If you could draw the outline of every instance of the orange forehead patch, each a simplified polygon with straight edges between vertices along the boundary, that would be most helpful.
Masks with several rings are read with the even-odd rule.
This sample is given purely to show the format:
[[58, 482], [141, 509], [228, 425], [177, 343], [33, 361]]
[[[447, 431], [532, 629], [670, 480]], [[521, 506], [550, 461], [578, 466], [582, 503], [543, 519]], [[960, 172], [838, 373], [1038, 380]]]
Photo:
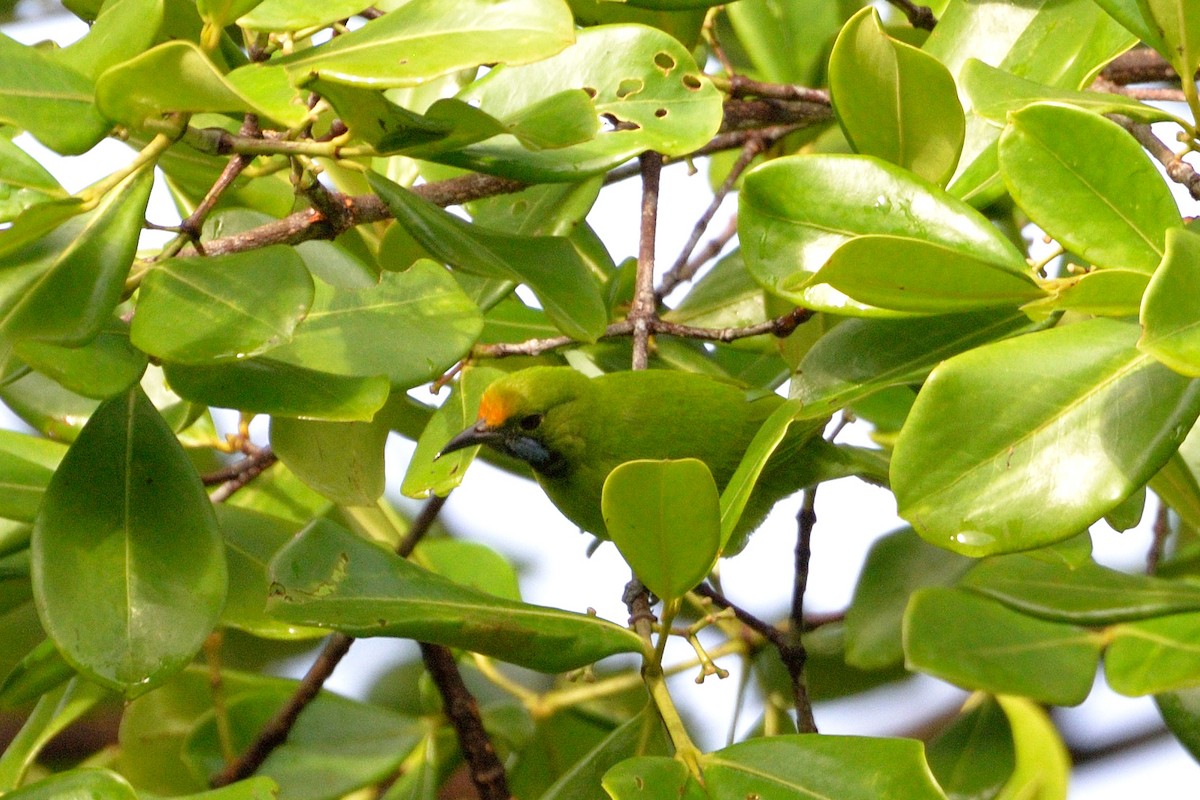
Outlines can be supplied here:
[[511, 415], [511, 408], [507, 398], [495, 392], [486, 392], [482, 398], [479, 410], [479, 418], [490, 428], [500, 427]]

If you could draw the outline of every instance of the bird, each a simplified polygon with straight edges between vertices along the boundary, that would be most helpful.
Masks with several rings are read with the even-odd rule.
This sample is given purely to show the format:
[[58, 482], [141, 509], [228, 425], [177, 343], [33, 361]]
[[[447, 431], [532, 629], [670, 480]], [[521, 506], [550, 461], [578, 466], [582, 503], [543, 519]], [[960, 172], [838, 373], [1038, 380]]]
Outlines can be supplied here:
[[[762, 423], [784, 400], [774, 393], [750, 397], [742, 387], [705, 375], [664, 369], [614, 372], [591, 378], [569, 366], [536, 366], [512, 372], [492, 382], [482, 395], [477, 421], [445, 443], [437, 457], [482, 444], [525, 463], [557, 509], [582, 530], [604, 540], [608, 538], [600, 504], [606, 477], [621, 463], [641, 459], [698, 459], [707, 465], [720, 492], [725, 488]], [[806, 451], [828, 444], [818, 436], [823, 420], [794, 424], [765, 467], [724, 552], [728, 556], [739, 551], [776, 502], [816, 481], [816, 464], [806, 464]]]

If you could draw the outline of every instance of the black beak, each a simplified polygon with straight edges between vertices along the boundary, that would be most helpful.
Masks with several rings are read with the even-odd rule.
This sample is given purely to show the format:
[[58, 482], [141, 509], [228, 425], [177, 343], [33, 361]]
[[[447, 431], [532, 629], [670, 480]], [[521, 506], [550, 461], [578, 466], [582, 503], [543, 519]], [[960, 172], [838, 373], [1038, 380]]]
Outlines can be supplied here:
[[435, 458], [439, 458], [452, 452], [476, 446], [488, 444], [501, 440], [504, 436], [501, 432], [488, 428], [484, 422], [480, 421], [456, 435], [448, 441]]

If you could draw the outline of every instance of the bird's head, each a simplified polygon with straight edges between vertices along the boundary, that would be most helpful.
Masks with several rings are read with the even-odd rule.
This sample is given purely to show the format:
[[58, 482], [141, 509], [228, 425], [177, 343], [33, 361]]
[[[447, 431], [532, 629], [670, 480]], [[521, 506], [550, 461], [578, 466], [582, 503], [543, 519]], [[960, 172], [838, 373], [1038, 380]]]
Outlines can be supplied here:
[[564, 476], [569, 471], [577, 424], [571, 417], [580, 411], [576, 404], [587, 395], [590, 385], [588, 377], [569, 367], [535, 367], [505, 376], [492, 383], [483, 393], [477, 422], [452, 438], [440, 451], [439, 457], [454, 451], [480, 445], [486, 445], [527, 463], [539, 474], [551, 478]]

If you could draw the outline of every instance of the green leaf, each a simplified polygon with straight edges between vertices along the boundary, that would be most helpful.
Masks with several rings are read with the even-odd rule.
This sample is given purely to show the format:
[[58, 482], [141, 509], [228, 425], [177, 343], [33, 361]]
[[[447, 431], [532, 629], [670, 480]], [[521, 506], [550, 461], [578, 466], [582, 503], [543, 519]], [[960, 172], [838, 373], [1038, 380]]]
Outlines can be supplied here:
[[[555, 149], [531, 151], [511, 136], [500, 136], [442, 157], [448, 163], [528, 181], [576, 181], [585, 176], [599, 174], [649, 149], [677, 157], [703, 147], [718, 130], [721, 120], [721, 95], [703, 75], [687, 49], [664, 31], [638, 25], [606, 25], [580, 30], [575, 44], [552, 57], [522, 66], [506, 66], [494, 70], [462, 90], [457, 97], [502, 120], [518, 118], [532, 108], [568, 91], [581, 91], [591, 98], [595, 114], [609, 121], [611, 127], [585, 142]], [[572, 124], [590, 124], [590, 120], [578, 120]]]
[[762, 288], [749, 274], [739, 251], [735, 251], [717, 261], [714, 266], [695, 282], [676, 306], [664, 314], [664, 319], [681, 324], [713, 328], [729, 328], [746, 327], [763, 322], [768, 318], [766, 296]]
[[752, 68], [762, 79], [770, 82], [808, 86], [816, 84], [825, 68], [830, 46], [849, 14], [845, 9], [848, 4], [818, 0], [740, 0], [727, 6], [725, 12]]
[[458, 585], [422, 569], [326, 521], [317, 520], [275, 558], [271, 566], [274, 593], [267, 608], [278, 619], [340, 630], [352, 636], [397, 636], [465, 648], [537, 670], [555, 672], [577, 668], [617, 652], [641, 652], [641, 639], [630, 631], [595, 617], [509, 601]]
[[28, 340], [16, 342], [13, 351], [25, 364], [52, 378], [67, 389], [87, 397], [102, 399], [124, 391], [139, 380], [146, 371], [148, 360], [145, 353], [133, 347], [130, 341], [129, 326], [118, 319], [111, 319], [93, 339], [79, 348]]
[[696, 586], [712, 569], [719, 551], [721, 532], [719, 501], [716, 484], [707, 466], [697, 459], [641, 460], [623, 463], [608, 475], [603, 486], [602, 511], [607, 532], [630, 567], [648, 589], [663, 600], [675, 600]]
[[[257, 772], [274, 780], [279, 786], [278, 796], [300, 800], [322, 800], [339, 798], [363, 786], [384, 779], [422, 739], [422, 723], [376, 706], [321, 692], [303, 711], [283, 744], [273, 750]], [[295, 692], [294, 684], [250, 691], [234, 696], [226, 707], [234, 752], [243, 752]], [[218, 773], [226, 764], [215, 714], [210, 710], [191, 730], [183, 744], [183, 757], [198, 774], [206, 777]]]
[[1200, 277], [1200, 234], [1179, 227], [1167, 231], [1165, 253], [1161, 264], [1152, 276], [1142, 301], [1141, 320], [1143, 332], [1137, 346], [1181, 374], [1200, 377], [1200, 315], [1196, 314], [1193, 304], [1186, 302], [1192, 287]]
[[1200, 752], [1200, 688], [1189, 688], [1157, 695], [1154, 699], [1165, 723], [1180, 744], [1195, 758]]
[[1140, 122], [1179, 121], [1177, 117], [1162, 109], [1146, 104], [1127, 96], [1096, 91], [1079, 91], [1049, 86], [995, 68], [975, 58], [968, 58], [960, 74], [964, 91], [970, 98], [975, 114], [1003, 125], [1010, 114], [1035, 103], [1050, 102], [1072, 106], [1098, 114], [1120, 114]]
[[251, 10], [236, 20], [239, 27], [272, 32], [288, 32], [321, 27], [355, 15], [369, 6], [369, 0], [304, 0], [300, 2], [293, 0], [263, 0]]
[[33, 584], [43, 625], [72, 665], [96, 682], [137, 696], [188, 664], [210, 632], [224, 603], [226, 584], [224, 552], [210, 501], [178, 441], [141, 390], [135, 388], [100, 405], [63, 459], [44, 495], [32, 538]]
[[39, 162], [7, 138], [0, 136], [0, 222], [12, 222], [27, 208], [49, 200], [66, 198], [68, 194]]
[[416, 549], [414, 560], [431, 571], [460, 585], [471, 587], [495, 596], [514, 601], [521, 601], [518, 577], [514, 566], [501, 555], [485, 545], [447, 538], [424, 538]]
[[0, 517], [28, 522], [34, 520], [43, 493], [66, 450], [65, 446], [57, 442], [4, 429], [0, 434]]
[[851, 239], [840, 246], [813, 279], [813, 283], [825, 283], [864, 305], [904, 312], [943, 314], [992, 307], [1014, 306], [1043, 297], [1045, 293], [1026, 269], [1017, 269], [1014, 263], [993, 264], [943, 245], [898, 236], [868, 235]]
[[385, 487], [384, 448], [389, 430], [379, 422], [341, 422], [291, 419], [275, 415], [271, 420], [270, 441], [275, 454], [304, 482], [339, 505], [354, 506], [372, 506], [382, 495]]
[[603, 775], [602, 782], [603, 788], [613, 800], [702, 800], [711, 796], [698, 786], [688, 771], [687, 765], [680, 760], [663, 756], [640, 756], [622, 761], [614, 765]]
[[293, 417], [348, 421], [370, 421], [387, 400], [390, 390], [386, 376], [360, 377], [341, 376], [263, 358], [211, 365], [164, 365], [165, 375], [172, 388], [182, 396], [196, 403], [251, 412]]
[[98, 113], [94, 104], [92, 81], [73, 69], [59, 64], [36, 48], [23, 45], [0, 33], [0, 118], [28, 131], [44, 145], [63, 155], [77, 155], [88, 151], [108, 134], [111, 124]]
[[1075, 625], [1035, 619], [975, 593], [961, 589], [927, 588], [914, 593], [904, 619], [904, 644], [907, 666], [969, 689], [978, 689], [999, 694], [1018, 694], [1039, 702], [1060, 705], [1077, 705], [1090, 693], [1104, 637]]
[[739, 238], [749, 271], [768, 291], [796, 304], [840, 314], [868, 314], [873, 310], [813, 280], [813, 276], [844, 243], [857, 236], [881, 234], [938, 245], [976, 261], [1017, 270], [1025, 268], [1024, 257], [985, 217], [935, 186], [895, 166], [869, 156], [807, 155], [775, 159], [747, 173], [739, 199]]
[[[1067, 106], [1037, 103], [1011, 115], [999, 142], [1000, 171], [1015, 202], [1044, 230], [1071, 251], [1099, 266], [1128, 268], [1150, 273], [1156, 268], [1164, 255], [1166, 230], [1181, 225], [1177, 205], [1167, 185], [1138, 143], [1117, 124], [1090, 112]], [[1112, 170], [1112, 163], [1122, 163], [1122, 170]]]
[[370, 184], [402, 226], [432, 255], [467, 272], [526, 283], [536, 294], [547, 314], [564, 333], [584, 341], [594, 341], [602, 334], [607, 323], [607, 314], [597, 283], [575, 249], [566, 238], [553, 236], [517, 236], [494, 231], [465, 222], [375, 173], [369, 173]]
[[100, 402], [69, 391], [54, 381], [38, 372], [29, 372], [20, 378], [0, 387], [0, 398], [11, 412], [32, 428], [46, 436], [59, 441], [72, 442]]
[[1042, 281], [1042, 287], [1051, 293], [1048, 297], [1025, 305], [1021, 309], [1035, 319], [1057, 310], [1071, 310], [1083, 314], [1114, 317], [1134, 316], [1139, 312], [1150, 276], [1143, 272], [1126, 269], [1089, 270], [1085, 274]]
[[571, 44], [574, 39], [573, 20], [565, 4], [556, 0], [462, 0], [449, 7], [438, 0], [412, 0], [350, 33], [333, 38], [329, 42], [275, 62], [294, 77], [316, 73], [323, 79], [379, 88], [419, 85], [436, 77], [487, 63], [523, 63], [546, 59]]
[[964, 140], [965, 124], [953, 77], [935, 57], [886, 35], [876, 9], [868, 7], [859, 12], [842, 28], [829, 59], [829, 83], [835, 112], [849, 141], [859, 153], [876, 156], [904, 168], [936, 184], [945, 185], [953, 173]]
[[102, 7], [99, 15], [82, 38], [61, 49], [48, 51], [48, 55], [56, 62], [74, 70], [94, 81], [107, 69], [138, 55], [150, 47], [154, 42], [163, 19], [163, 0], [108, 0]]
[[108, 321], [124, 290], [124, 282], [135, 254], [153, 180], [152, 169], [140, 169], [105, 194], [94, 209], [59, 226], [49, 234], [14, 253], [6, 254], [9, 266], [0, 276], [0, 330], [12, 340], [27, 339], [77, 346], [92, 340]]
[[474, 459], [477, 448], [454, 452], [439, 458], [440, 450], [457, 434], [474, 422], [483, 392], [492, 381], [504, 374], [501, 370], [490, 367], [466, 366], [447, 401], [441, 405], [423, 429], [401, 485], [401, 493], [408, 497], [423, 499], [433, 495], [444, 496], [461, 484], [467, 468]]
[[291, 341], [270, 351], [270, 359], [297, 366], [350, 377], [386, 376], [393, 386], [408, 388], [438, 377], [467, 353], [482, 329], [482, 315], [444, 268], [425, 259], [401, 273], [384, 272], [378, 286], [363, 290], [341, 289], [318, 283], [311, 311], [295, 331]]
[[706, 789], [713, 797], [834, 797], [845, 800], [943, 800], [945, 796], [935, 783], [926, 763], [923, 744], [917, 740], [806, 734], [794, 734], [748, 740], [701, 757]]
[[137, 800], [137, 795], [132, 786], [121, 776], [108, 770], [89, 768], [78, 768], [55, 774], [5, 795], [13, 800], [61, 800], [65, 798], [85, 798], [99, 800]]
[[1070, 756], [1054, 723], [1043, 708], [1026, 698], [1002, 696], [996, 698], [1008, 718], [1015, 746], [1016, 768], [1011, 778], [1001, 794], [997, 795], [997, 800], [1026, 800], [1030, 798], [1061, 798], [1066, 796], [1072, 765]]
[[[1176, 374], [1135, 348], [1138, 326], [1101, 318], [983, 346], [948, 360], [930, 374], [900, 434], [891, 463], [891, 481], [900, 513], [931, 543], [973, 556], [1035, 548], [1073, 536], [1115, 507], [1167, 463], [1200, 412], [1200, 386]], [[1047, 475], [1072, 475], [1070, 483], [1044, 480]]]
[[1160, 500], [1177, 513], [1186, 525], [1200, 528], [1200, 486], [1182, 453], [1189, 447], [1186, 439], [1184, 445], [1150, 481], [1148, 486]]
[[26, 654], [8, 674], [0, 686], [0, 708], [9, 709], [20, 708], [36, 701], [43, 695], [75, 677], [76, 673], [59, 652], [53, 641], [45, 639]]
[[1200, 587], [1148, 576], [1122, 573], [1099, 565], [1090, 559], [1074, 566], [1020, 554], [984, 559], [966, 575], [961, 585], [984, 594], [1026, 614], [1052, 620], [1085, 625], [1101, 625], [1200, 610]]
[[[282, 73], [262, 67], [245, 68], [238, 80], [223, 74], [204, 51], [193, 42], [177, 40], [163, 43], [105, 72], [96, 83], [96, 102], [100, 109], [111, 118], [136, 127], [165, 113], [228, 112], [259, 113], [286, 127], [299, 126], [309, 113], [303, 104], [290, 102], [295, 90], [288, 86]], [[270, 92], [262, 95], [263, 82], [286, 93], [281, 99]]]
[[1186, 613], [1116, 625], [1108, 631], [1111, 640], [1105, 655], [1105, 675], [1108, 683], [1116, 692], [1129, 696], [1138, 696], [1172, 691], [1197, 685], [1200, 681], [1200, 657], [1195, 644], [1200, 633], [1200, 613]]
[[281, 623], [264, 613], [269, 590], [267, 565], [276, 552], [286, 545], [301, 526], [297, 522], [235, 506], [227, 502], [214, 506], [224, 538], [229, 578], [229, 592], [221, 617], [222, 623], [263, 638], [281, 640], [308, 639], [324, 636], [325, 631]]
[[[1031, 0], [1017, 4], [950, 2], [922, 49], [939, 59], [953, 75], [959, 76], [967, 61], [974, 58], [1015, 75], [1047, 86], [1076, 90], [1088, 86], [1100, 68], [1137, 41], [1091, 0]], [[996, 158], [996, 143], [1000, 132], [992, 122], [968, 110], [966, 136], [956, 173], [948, 191], [982, 209], [1004, 193]]]
[[1155, 37], [1148, 40], [1176, 70], [1179, 75], [1192, 76], [1200, 67], [1200, 7], [1195, 0], [1137, 0], [1150, 31], [1161, 36], [1161, 42]]
[[1096, 4], [1103, 9], [1129, 31], [1136, 35], [1137, 39], [1161, 52], [1166, 48], [1160, 31], [1150, 24], [1143, 12], [1144, 6], [1140, 0], [1095, 0]]
[[143, 278], [131, 330], [132, 341], [140, 349], [166, 361], [191, 363], [256, 356], [290, 340], [299, 322], [306, 316], [314, 299], [314, 281], [293, 248], [277, 245], [240, 253], [208, 257], [176, 258], [161, 262]]
[[[648, 704], [642, 711], [615, 729], [583, 757], [562, 772], [551, 786], [540, 796], [539, 800], [573, 800], [594, 795], [597, 787], [602, 784], [606, 790], [615, 797], [614, 786], [619, 780], [614, 777], [617, 771], [624, 771], [633, 759], [642, 756], [649, 758], [667, 755], [668, 746], [661, 720], [653, 704]], [[644, 794], [640, 800], [649, 800]]]
[[39, 753], [48, 742], [99, 703], [109, 697], [107, 690], [78, 678], [59, 688], [54, 689], [42, 696], [15, 736], [0, 756], [0, 790], [6, 791], [6, 795], [20, 785], [26, 772], [34, 763]]
[[968, 709], [927, 745], [927, 757], [931, 771], [944, 791], [952, 798], [993, 798], [1009, 780], [1016, 768], [1016, 758], [1013, 733], [1003, 709], [993, 697], [977, 696], [968, 701]]
[[858, 580], [845, 620], [845, 657], [848, 664], [863, 669], [879, 669], [903, 662], [904, 655], [901, 631], [902, 620], [912, 592], [925, 587], [954, 585], [971, 564], [970, 560], [923, 542], [911, 528], [903, 528], [876, 541], [869, 551]]
[[888, 387], [920, 382], [940, 361], [983, 344], [1031, 329], [1028, 318], [1023, 313], [1004, 309], [909, 319], [846, 319], [822, 336], [804, 357], [793, 378], [790, 390], [791, 396], [802, 401], [810, 413], [822, 408], [832, 412]]

